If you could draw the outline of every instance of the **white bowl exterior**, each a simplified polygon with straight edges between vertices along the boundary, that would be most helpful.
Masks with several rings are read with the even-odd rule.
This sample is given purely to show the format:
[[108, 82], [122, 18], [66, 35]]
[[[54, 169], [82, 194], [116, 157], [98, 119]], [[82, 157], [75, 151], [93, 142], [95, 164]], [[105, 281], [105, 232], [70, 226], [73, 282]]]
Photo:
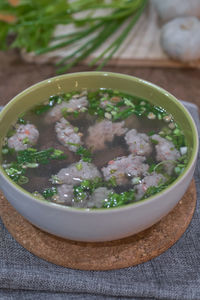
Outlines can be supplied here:
[[167, 215], [170, 211], [178, 202], [184, 194], [190, 183], [195, 169], [195, 162], [193, 162], [186, 176], [182, 177], [180, 181], [179, 181], [165, 192], [154, 197], [154, 198], [118, 209], [88, 211], [76, 210], [46, 203], [35, 199], [22, 192], [10, 183], [5, 177], [0, 174], [1, 187], [5, 196], [15, 209], [33, 224], [43, 230], [55, 235], [73, 240], [94, 242], [99, 241], [105, 241], [119, 239], [139, 232], [151, 226], [160, 220], [163, 216]]

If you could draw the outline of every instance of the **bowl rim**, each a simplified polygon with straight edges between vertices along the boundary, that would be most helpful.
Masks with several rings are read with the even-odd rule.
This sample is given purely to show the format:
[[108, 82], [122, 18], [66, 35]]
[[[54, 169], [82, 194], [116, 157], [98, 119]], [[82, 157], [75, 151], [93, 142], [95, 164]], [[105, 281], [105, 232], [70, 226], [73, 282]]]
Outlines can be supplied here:
[[185, 115], [191, 127], [192, 133], [194, 137], [194, 144], [191, 155], [187, 166], [181, 175], [178, 176], [167, 188], [162, 191], [157, 193], [154, 195], [142, 200], [117, 207], [109, 208], [82, 208], [66, 206], [59, 204], [54, 203], [39, 199], [35, 197], [29, 192], [11, 180], [2, 167], [1, 163], [0, 166], [1, 175], [8, 184], [11, 185], [14, 190], [33, 201], [39, 203], [44, 206], [55, 208], [58, 210], [76, 213], [89, 214], [101, 214], [102, 212], [107, 214], [112, 213], [117, 213], [120, 211], [129, 210], [131, 207], [136, 208], [156, 201], [160, 196], [164, 196], [171, 191], [187, 177], [187, 175], [195, 165], [198, 153], [199, 143], [199, 139], [196, 125], [189, 111], [185, 108], [183, 104], [179, 102], [177, 98], [170, 93], [164, 89], [155, 84], [143, 79], [133, 76], [119, 73], [103, 71], [88, 71], [86, 72], [78, 72], [65, 74], [48, 78], [48, 79], [41, 81], [27, 88], [18, 94], [9, 101], [0, 113], [0, 122], [11, 106], [18, 102], [21, 97], [34, 91], [45, 85], [51, 84], [53, 82], [68, 78], [91, 76], [108, 76], [126, 79], [146, 85], [158, 91], [168, 97]]

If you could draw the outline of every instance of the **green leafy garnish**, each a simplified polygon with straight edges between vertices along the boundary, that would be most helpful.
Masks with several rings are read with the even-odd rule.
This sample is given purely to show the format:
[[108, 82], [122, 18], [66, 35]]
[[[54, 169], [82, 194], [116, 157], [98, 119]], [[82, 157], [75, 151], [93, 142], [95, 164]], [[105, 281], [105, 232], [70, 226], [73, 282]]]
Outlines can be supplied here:
[[153, 144], [157, 145], [159, 142], [157, 140], [150, 138], [150, 140]]
[[45, 150], [37, 151], [37, 149], [33, 148], [29, 148], [25, 150], [18, 151], [17, 158], [18, 163], [36, 163], [45, 164], [49, 163], [50, 160], [57, 159], [65, 159], [66, 157], [66, 156], [63, 151], [57, 149], [51, 148], [49, 148]]
[[159, 186], [150, 186], [146, 191], [142, 198], [143, 199], [145, 199], [156, 194], [160, 192], [169, 186], [176, 178], [172, 176], [164, 183], [160, 182], [161, 183], [157, 185]]
[[87, 192], [86, 192], [82, 186], [74, 186], [73, 190], [74, 192], [74, 198], [75, 202], [79, 202], [86, 199], [88, 196]]
[[33, 111], [36, 115], [40, 115], [46, 112], [51, 108], [55, 106], [57, 104], [59, 104], [64, 100], [62, 96], [60, 95], [54, 95], [49, 98], [49, 100], [48, 104], [44, 104], [36, 106]]
[[74, 197], [75, 201], [79, 201], [83, 200], [87, 198], [90, 193], [91, 195], [93, 191], [97, 188], [101, 186], [102, 186], [102, 179], [97, 177], [92, 180], [84, 180], [79, 184], [81, 185], [75, 185], [73, 189], [74, 191]]
[[176, 149], [180, 150], [181, 147], [185, 147], [186, 146], [186, 142], [185, 137], [182, 131], [179, 127], [178, 124], [174, 123], [176, 127], [173, 131], [168, 128], [163, 128], [160, 134], [160, 136], [161, 136], [167, 139], [173, 143]]
[[82, 170], [83, 166], [82, 163], [78, 163], [77, 162], [76, 167], [78, 171]]
[[[150, 113], [155, 117], [151, 119], [156, 119], [161, 120], [167, 114], [165, 110], [158, 106], [152, 105], [148, 100], [135, 96], [130, 95], [119, 91], [114, 91], [110, 89], [104, 89], [102, 88], [97, 91], [93, 92], [93, 91], [88, 93], [88, 97], [89, 105], [88, 110], [90, 114], [96, 115], [100, 118], [104, 118], [107, 113], [111, 114], [110, 119], [114, 120], [112, 121], [124, 120], [133, 114], [140, 117], [145, 116], [147, 117]], [[116, 102], [111, 100], [117, 95], [119, 101]], [[108, 102], [103, 106], [101, 105], [104, 101]], [[152, 135], [155, 133], [151, 133], [148, 135]]]
[[18, 124], [25, 124], [23, 125], [27, 124], [26, 120], [22, 117], [19, 117], [17, 121]]
[[53, 195], [57, 194], [57, 188], [56, 187], [53, 187], [45, 189], [42, 193], [42, 196], [46, 199], [52, 198]]
[[101, 178], [99, 177], [97, 177], [93, 179], [88, 179], [84, 180], [79, 184], [81, 185], [75, 185], [73, 189], [74, 189], [74, 197], [75, 201], [80, 201], [88, 198], [88, 196], [92, 194], [94, 191], [96, 189], [100, 187], [108, 187], [106, 188], [116, 187], [116, 180], [114, 177], [109, 180], [110, 181], [105, 181]]
[[15, 162], [13, 162], [8, 165], [4, 167], [4, 169], [7, 175], [15, 182], [19, 184], [22, 184], [27, 182], [27, 180], [26, 179], [24, 183], [24, 179], [26, 178], [28, 179], [28, 178], [24, 176], [26, 169], [22, 167], [23, 166]]
[[117, 177], [113, 176], [107, 181], [106, 182], [106, 186], [109, 187], [116, 187], [117, 185], [116, 178]]
[[103, 207], [105, 208], [118, 207], [126, 204], [131, 203], [135, 200], [135, 192], [134, 190], [130, 190], [125, 192], [119, 193], [111, 193], [108, 195], [108, 199], [106, 199], [103, 203]]
[[155, 134], [155, 131], [151, 131], [147, 133], [149, 137], [150, 136], [151, 136]]
[[82, 146], [81, 146], [76, 150], [76, 154], [80, 155], [82, 160], [85, 162], [91, 162], [92, 160], [92, 153], [90, 152], [91, 151]]
[[[4, 169], [7, 174], [11, 179], [19, 184], [23, 184], [28, 182], [28, 178], [24, 176], [28, 168], [36, 168], [41, 164], [45, 164], [49, 163], [50, 160], [57, 159], [62, 159], [66, 158], [66, 155], [62, 151], [52, 148], [45, 150], [38, 151], [38, 150], [33, 148], [29, 148], [25, 150], [18, 151], [16, 157], [16, 161], [10, 163], [4, 166]], [[9, 148], [5, 148], [6, 150]], [[8, 154], [9, 152], [5, 153]]]
[[22, 141], [23, 144], [27, 144], [30, 143], [30, 142], [28, 138], [29, 137], [25, 137]]

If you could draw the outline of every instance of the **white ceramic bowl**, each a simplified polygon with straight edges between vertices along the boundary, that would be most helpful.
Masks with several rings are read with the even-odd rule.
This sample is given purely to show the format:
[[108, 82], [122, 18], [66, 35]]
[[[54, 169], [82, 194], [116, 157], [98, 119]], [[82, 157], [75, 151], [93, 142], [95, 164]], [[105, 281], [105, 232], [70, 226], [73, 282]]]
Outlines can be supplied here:
[[6, 134], [11, 123], [15, 121], [20, 113], [43, 101], [53, 94], [75, 90], [80, 90], [83, 88], [94, 89], [102, 87], [116, 89], [148, 99], [153, 103], [166, 108], [169, 113], [172, 113], [176, 120], [182, 127], [187, 139], [191, 151], [188, 166], [179, 178], [165, 190], [145, 200], [118, 208], [102, 209], [91, 210], [66, 207], [51, 203], [41, 201], [35, 198], [29, 193], [11, 181], [2, 168], [0, 170], [0, 186], [5, 196], [17, 211], [33, 224], [43, 230], [58, 236], [74, 240], [83, 241], [107, 241], [122, 238], [139, 232], [149, 227], [160, 220], [164, 216], [169, 213], [182, 197], [189, 185], [193, 176], [198, 152], [198, 136], [195, 124], [187, 110], [170, 94], [166, 91], [150, 83], [140, 79], [125, 75], [115, 73], [101, 72], [87, 72], [83, 73], [76, 73], [55, 77], [37, 84], [29, 88], [15, 97], [12, 101], [10, 101], [0, 114], [1, 148], [3, 138]]

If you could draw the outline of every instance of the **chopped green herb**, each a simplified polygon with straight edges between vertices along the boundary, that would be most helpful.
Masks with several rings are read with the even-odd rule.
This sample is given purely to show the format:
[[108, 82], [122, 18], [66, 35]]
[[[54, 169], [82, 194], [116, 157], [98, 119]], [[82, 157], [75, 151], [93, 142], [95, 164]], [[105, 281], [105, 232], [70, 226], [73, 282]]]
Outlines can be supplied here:
[[61, 109], [62, 116], [65, 118], [67, 118], [68, 114], [69, 116], [68, 109], [65, 107]]
[[83, 166], [82, 163], [78, 163], [77, 162], [76, 167], [78, 171], [82, 170]]
[[51, 161], [53, 159], [60, 159], [58, 160], [63, 159], [67, 158], [67, 156], [68, 155], [64, 154], [64, 152], [58, 149], [53, 149], [53, 152], [50, 156]]
[[154, 172], [155, 170], [156, 164], [154, 163], [150, 165], [148, 171], [150, 173]]
[[36, 115], [40, 115], [44, 113], [57, 104], [59, 104], [64, 100], [62, 96], [56, 95], [55, 96], [51, 96], [49, 99], [49, 103], [45, 105], [39, 105], [35, 107], [33, 111], [34, 111]]
[[155, 131], [151, 131], [147, 134], [150, 136], [154, 135], [155, 133]]
[[150, 186], [146, 191], [142, 198], [143, 199], [145, 199], [151, 196], [155, 195], [155, 194], [160, 192], [170, 185], [175, 179], [175, 177], [171, 176], [165, 183], [159, 182], [161, 183], [157, 186]]
[[11, 179], [19, 184], [24, 184], [27, 179], [23, 178], [27, 168], [35, 168], [39, 166], [39, 164], [45, 164], [49, 163], [50, 160], [55, 159], [63, 159], [67, 156], [65, 154], [64, 156], [63, 151], [61, 151], [56, 149], [50, 148], [46, 150], [37, 151], [37, 149], [31, 148], [27, 148], [29, 149], [19, 151], [17, 152], [16, 161], [12, 162], [4, 167], [5, 171], [7, 174]]
[[116, 120], [121, 119], [123, 120], [127, 118], [135, 112], [133, 109], [134, 108], [128, 108], [126, 109], [125, 109], [114, 115], [113, 119]]
[[[17, 164], [16, 162], [13, 162], [7, 166], [6, 165], [4, 169], [6, 173], [14, 182], [21, 184], [19, 183], [22, 181], [23, 181], [23, 177], [25, 173], [26, 170], [23, 168], [22, 167], [22, 166]], [[21, 179], [22, 176], [22, 180]]]
[[57, 194], [57, 188], [56, 187], [53, 187], [45, 189], [42, 193], [42, 196], [46, 199], [52, 198], [53, 195]]
[[36, 168], [40, 165], [37, 163], [25, 163], [24, 167], [25, 166], [27, 168]]
[[112, 176], [107, 182], [106, 186], [109, 187], [116, 187], [117, 186], [116, 177], [114, 176]]
[[103, 203], [103, 207], [106, 208], [117, 207], [133, 202], [135, 199], [135, 191], [133, 190], [128, 190], [130, 191], [123, 192], [119, 194], [117, 193], [111, 193], [108, 195], [108, 199], [105, 199]]
[[29, 141], [28, 137], [26, 137], [22, 140], [23, 144], [27, 144], [31, 142]]
[[133, 101], [128, 100], [130, 99], [124, 98], [124, 104], [127, 106], [131, 106], [129, 107], [135, 108], [135, 105], [131, 102]]
[[35, 163], [45, 164], [49, 163], [50, 160], [55, 159], [62, 159], [66, 158], [66, 156], [63, 151], [51, 148], [49, 148], [45, 150], [37, 151], [38, 150], [33, 148], [29, 148], [25, 150], [18, 151], [17, 159], [18, 163], [28, 163], [26, 162]]
[[116, 186], [116, 180], [114, 179], [107, 181], [108, 182], [103, 181], [103, 179], [99, 177], [96, 177], [96, 178], [89, 180], [84, 180], [79, 184], [81, 185], [75, 185], [74, 188], [74, 193], [75, 201], [80, 201], [85, 199], [94, 192], [94, 190], [100, 187], [108, 187], [108, 188]]
[[19, 117], [17, 121], [18, 124], [25, 124], [23, 125], [27, 124], [26, 120], [22, 117]]
[[84, 190], [81, 186], [74, 186], [73, 190], [74, 194], [74, 198], [75, 202], [79, 202], [86, 199], [88, 196], [87, 192], [85, 191]]
[[133, 177], [131, 181], [133, 185], [135, 185], [139, 183], [140, 183], [141, 178], [139, 177], [134, 177], [134, 179]]
[[87, 149], [82, 146], [79, 146], [79, 147], [76, 152], [76, 154], [80, 155], [82, 160], [85, 162], [91, 162], [92, 160], [92, 152], [91, 154], [90, 150]]
[[56, 175], [52, 175], [51, 177], [52, 178], [48, 180], [51, 181], [53, 185], [54, 184], [63, 184], [62, 180]]
[[79, 115], [79, 111], [74, 111], [73, 114], [73, 115], [76, 119]]
[[157, 145], [159, 142], [156, 140], [151, 138], [150, 140], [153, 144]]
[[74, 131], [76, 134], [79, 130], [79, 128], [78, 127], [74, 127]]

